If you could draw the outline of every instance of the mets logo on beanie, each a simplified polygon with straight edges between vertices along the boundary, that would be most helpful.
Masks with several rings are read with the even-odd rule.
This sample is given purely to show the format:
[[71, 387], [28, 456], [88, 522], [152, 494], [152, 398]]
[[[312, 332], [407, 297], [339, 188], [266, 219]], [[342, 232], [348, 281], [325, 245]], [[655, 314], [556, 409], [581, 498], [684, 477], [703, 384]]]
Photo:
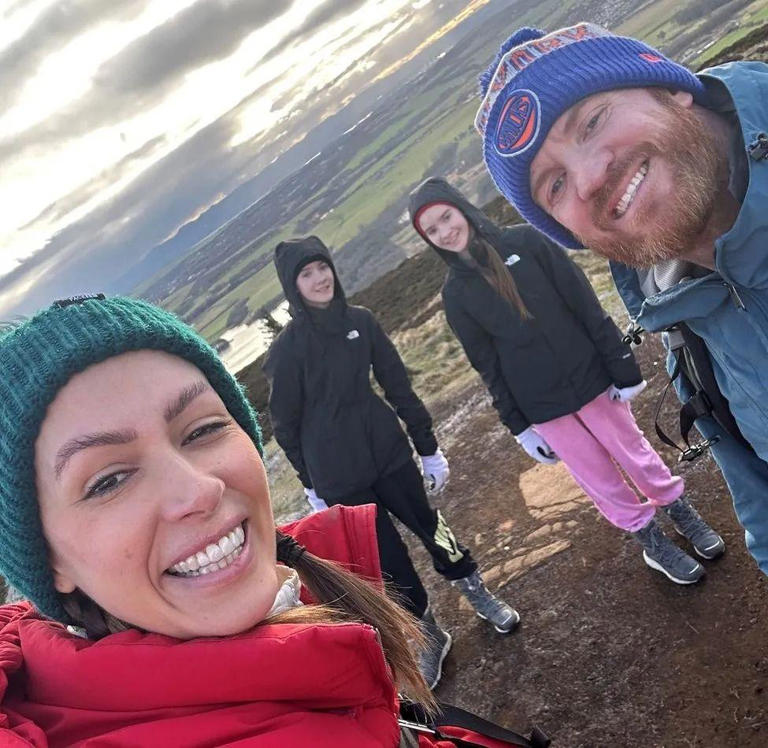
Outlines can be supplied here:
[[[475, 121], [475, 126], [481, 135], [487, 135], [486, 128], [492, 110], [502, 91], [509, 91], [510, 85], [529, 65], [553, 51], [580, 41], [612, 35], [606, 30], [589, 23], [581, 24], [532, 39], [508, 50], [499, 61]], [[535, 141], [541, 118], [541, 104], [536, 92], [526, 88], [518, 88], [508, 93], [494, 132], [493, 144], [501, 156], [514, 156], [523, 151]]]
[[533, 143], [538, 133], [540, 121], [540, 106], [538, 97], [533, 91], [521, 89], [513, 92], [508, 98], [500, 115], [494, 137], [494, 144], [498, 152], [503, 156], [512, 156], [523, 151]]

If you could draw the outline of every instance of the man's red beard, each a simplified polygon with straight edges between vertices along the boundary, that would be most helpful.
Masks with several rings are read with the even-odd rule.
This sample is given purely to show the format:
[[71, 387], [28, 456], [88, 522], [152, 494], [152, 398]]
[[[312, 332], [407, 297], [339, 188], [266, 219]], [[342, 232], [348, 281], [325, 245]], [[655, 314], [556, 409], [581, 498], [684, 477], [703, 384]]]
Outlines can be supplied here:
[[[726, 155], [720, 152], [714, 135], [693, 111], [680, 105], [665, 91], [654, 91], [654, 97], [663, 105], [666, 116], [654, 141], [639, 145], [619, 163], [612, 166], [605, 183], [594, 199], [593, 224], [599, 233], [606, 232], [609, 236], [595, 238], [585, 234], [576, 236], [585, 245], [601, 256], [635, 267], [648, 267], [658, 262], [688, 255], [708, 229], [713, 216], [716, 199], [720, 190], [727, 186], [728, 163]], [[674, 192], [663, 201], [645, 200], [648, 216], [638, 212], [632, 223], [635, 228], [644, 227], [645, 233], [628, 235], [617, 229], [609, 201], [614, 200], [632, 165], [663, 158], [670, 170]]]

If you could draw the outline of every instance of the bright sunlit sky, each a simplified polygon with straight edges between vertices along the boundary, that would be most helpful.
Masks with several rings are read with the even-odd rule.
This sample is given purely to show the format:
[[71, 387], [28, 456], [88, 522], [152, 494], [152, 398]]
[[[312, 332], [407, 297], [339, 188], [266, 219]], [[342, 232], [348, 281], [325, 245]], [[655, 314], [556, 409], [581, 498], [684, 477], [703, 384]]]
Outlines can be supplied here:
[[[15, 0], [0, 0], [0, 263], [0, 313], [13, 308], [40, 279], [62, 269], [97, 246], [145, 251], [162, 240], [276, 157], [367, 82], [414, 49], [416, 38], [426, 38], [441, 26], [431, 17], [446, 4], [459, 11], [467, 2], [428, 0]], [[109, 268], [109, 252], [105, 250], [104, 267]]]

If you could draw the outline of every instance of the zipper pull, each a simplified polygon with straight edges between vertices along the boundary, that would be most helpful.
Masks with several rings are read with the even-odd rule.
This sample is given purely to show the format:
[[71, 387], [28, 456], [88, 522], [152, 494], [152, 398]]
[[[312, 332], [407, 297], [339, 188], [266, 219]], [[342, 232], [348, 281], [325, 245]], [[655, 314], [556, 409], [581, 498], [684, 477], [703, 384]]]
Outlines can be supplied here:
[[723, 282], [723, 284], [729, 291], [729, 293], [733, 302], [736, 307], [745, 310], [746, 308], [742, 300], [735, 287], [727, 282]]

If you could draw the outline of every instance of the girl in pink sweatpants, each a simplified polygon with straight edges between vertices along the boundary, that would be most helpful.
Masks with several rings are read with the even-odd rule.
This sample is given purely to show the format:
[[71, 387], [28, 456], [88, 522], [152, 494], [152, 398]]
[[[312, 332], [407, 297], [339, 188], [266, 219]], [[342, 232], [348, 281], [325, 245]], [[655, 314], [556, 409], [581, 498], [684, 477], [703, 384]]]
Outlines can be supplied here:
[[[646, 526], [654, 516], [656, 507], [669, 505], [681, 497], [684, 491], [683, 479], [673, 475], [638, 427], [631, 412], [629, 403], [611, 397], [611, 390], [607, 390], [575, 412], [535, 425], [535, 430], [565, 464], [572, 475], [599, 510], [611, 523], [624, 530], [634, 532]], [[641, 502], [637, 494], [627, 483], [619, 470], [620, 466], [647, 501]]]
[[[431, 177], [412, 193], [409, 209], [414, 228], [449, 266], [442, 293], [447, 321], [488, 388], [500, 417], [529, 456], [547, 465], [561, 460], [607, 520], [632, 534], [642, 544], [644, 562], [680, 585], [698, 581], [704, 573], [703, 566], [668, 539], [654, 519], [660, 506], [701, 557], [714, 558], [724, 551], [724, 543], [683, 497], [684, 481], [672, 474], [638, 429], [628, 403], [646, 386], [629, 345], [624, 344], [618, 329], [601, 307], [587, 279], [560, 247], [528, 225], [501, 229], [444, 180]], [[622, 468], [640, 495], [624, 479]]]

